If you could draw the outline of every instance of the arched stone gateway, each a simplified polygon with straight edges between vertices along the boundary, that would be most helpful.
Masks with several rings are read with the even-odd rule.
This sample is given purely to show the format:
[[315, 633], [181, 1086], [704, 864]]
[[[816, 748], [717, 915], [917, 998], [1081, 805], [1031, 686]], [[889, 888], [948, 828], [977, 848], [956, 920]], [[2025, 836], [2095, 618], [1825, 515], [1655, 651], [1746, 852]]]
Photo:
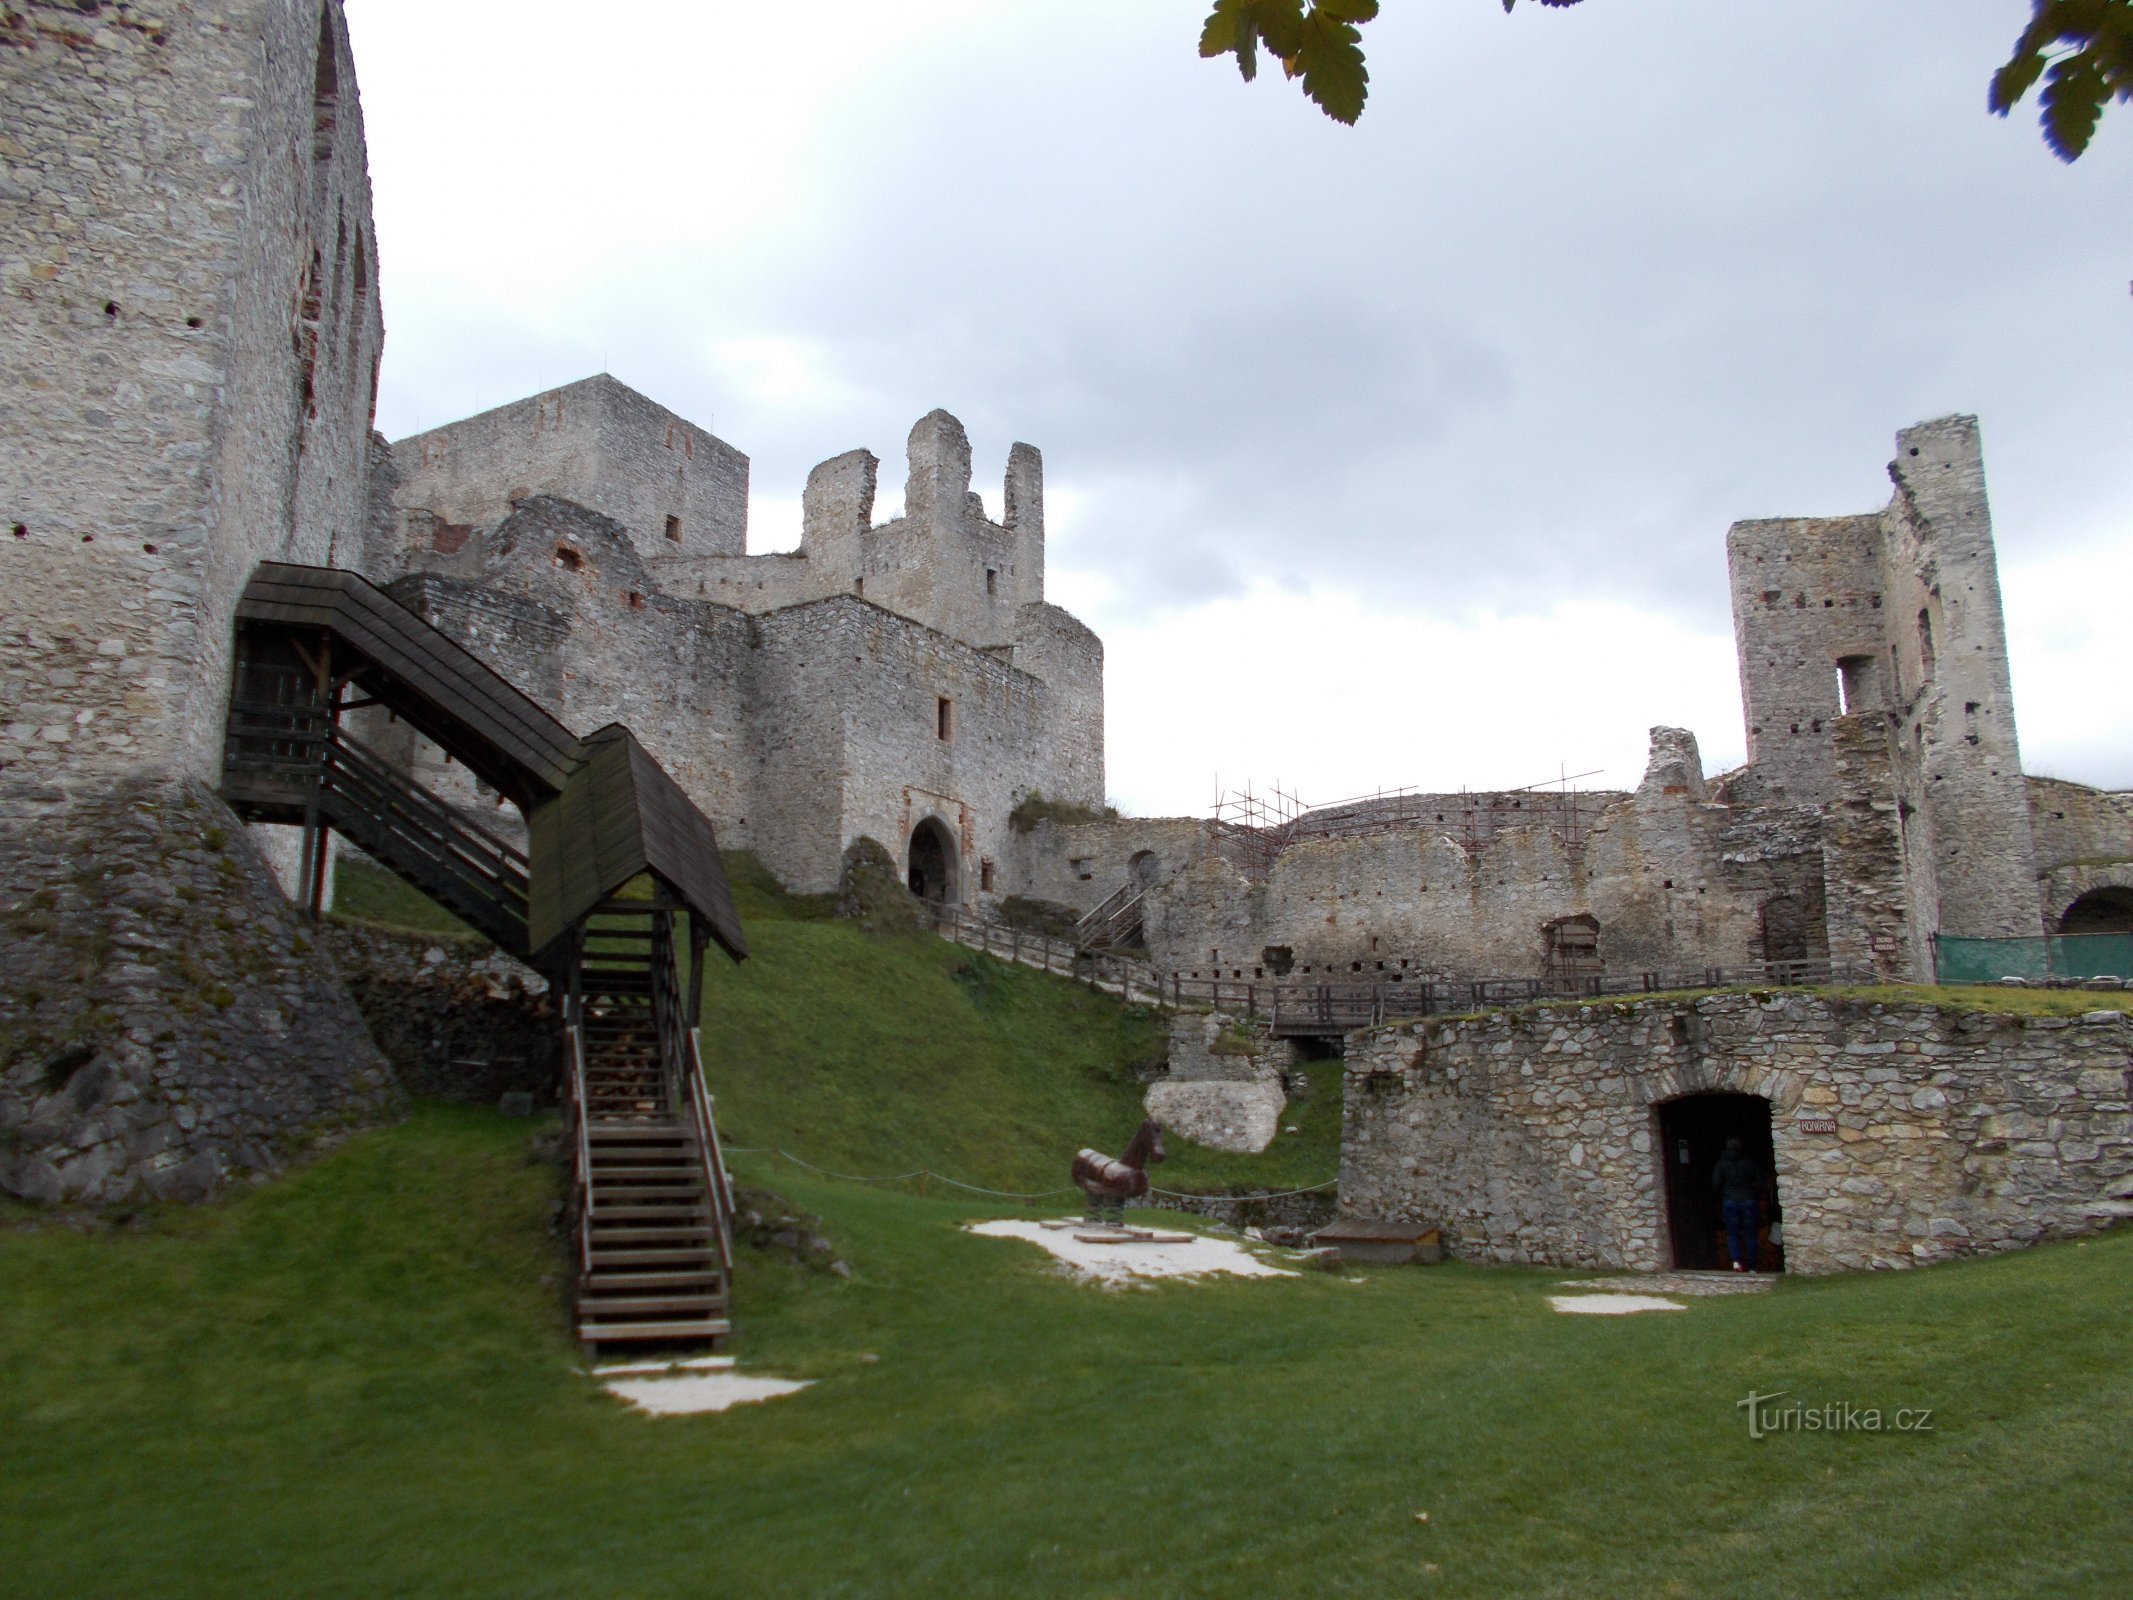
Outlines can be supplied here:
[[957, 853], [953, 838], [940, 820], [928, 817], [919, 823], [911, 835], [907, 858], [907, 883], [912, 893], [922, 900], [944, 904], [958, 904], [956, 867]]
[[2120, 933], [2133, 935], [2133, 888], [2118, 886], [2102, 886], [2083, 893], [2068, 906], [2059, 918], [2057, 931], [2064, 934]]

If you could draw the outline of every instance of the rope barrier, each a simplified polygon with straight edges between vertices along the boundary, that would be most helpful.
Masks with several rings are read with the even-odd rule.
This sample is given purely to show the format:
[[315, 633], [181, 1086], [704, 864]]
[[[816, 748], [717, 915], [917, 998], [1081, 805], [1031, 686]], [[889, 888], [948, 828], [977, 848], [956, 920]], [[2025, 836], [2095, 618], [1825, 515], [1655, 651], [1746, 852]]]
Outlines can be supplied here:
[[[1074, 1186], [1034, 1192], [1005, 1191], [977, 1185], [924, 1169], [897, 1174], [873, 1176], [841, 1173], [817, 1165], [777, 1147], [725, 1147], [726, 1155], [770, 1154], [831, 1180], [869, 1184], [897, 1183], [926, 1178], [978, 1195], [1028, 1202], [1084, 1192]], [[1337, 1187], [1337, 1179], [1305, 1187], [1281, 1191], [1233, 1195], [1201, 1194], [1150, 1187], [1149, 1193], [1177, 1199], [1247, 1202], [1269, 1200], [1316, 1192]]]
[[1215, 1200], [1239, 1202], [1262, 1201], [1311, 1193], [1337, 1187], [1338, 1180], [1334, 1179], [1310, 1186], [1282, 1191], [1239, 1194], [1214, 1194], [1174, 1191], [1151, 1186], [1148, 1192], [1172, 1198], [1196, 1200]]
[[727, 1154], [772, 1154], [816, 1174], [835, 1180], [871, 1184], [896, 1183], [925, 1178], [974, 1193], [992, 1197], [1031, 1201], [1082, 1192], [1072, 1187], [1035, 1192], [1006, 1191], [975, 1185], [925, 1169], [896, 1174], [873, 1176], [841, 1173], [819, 1166], [776, 1147], [727, 1147]]

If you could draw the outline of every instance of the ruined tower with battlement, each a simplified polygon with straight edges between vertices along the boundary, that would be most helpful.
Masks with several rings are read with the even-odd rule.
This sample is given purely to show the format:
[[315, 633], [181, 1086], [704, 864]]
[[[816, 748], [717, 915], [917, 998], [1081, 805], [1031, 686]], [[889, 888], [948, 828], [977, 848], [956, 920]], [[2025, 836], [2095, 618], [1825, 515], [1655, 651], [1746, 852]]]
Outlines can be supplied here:
[[[395, 443], [380, 488], [398, 507], [366, 560], [407, 602], [578, 726], [625, 719], [716, 818], [729, 845], [752, 849], [791, 887], [812, 892], [835, 886], [847, 847], [873, 837], [910, 868], [914, 850], [939, 851], [928, 892], [978, 906], [1015, 894], [1010, 815], [1031, 792], [1072, 805], [1100, 806], [1104, 788], [1102, 648], [1092, 632], [1045, 599], [1042, 458], [1029, 444], [1011, 449], [997, 524], [973, 489], [970, 441], [956, 418], [934, 410], [910, 430], [903, 515], [875, 522], [878, 459], [861, 449], [827, 460], [808, 475], [798, 551], [746, 554], [746, 456], [604, 373]], [[480, 805], [467, 780], [404, 730], [375, 731], [426, 782]]]
[[2030, 789], [2021, 769], [1991, 523], [1977, 419], [1956, 415], [1903, 430], [1890, 469], [1895, 494], [1882, 512], [1862, 516], [1741, 522], [1729, 533], [1728, 548], [1750, 767], [1770, 795], [1826, 807], [1842, 803], [1861, 784], [1887, 790], [1915, 957], [1925, 936], [2004, 937], [2042, 932]]

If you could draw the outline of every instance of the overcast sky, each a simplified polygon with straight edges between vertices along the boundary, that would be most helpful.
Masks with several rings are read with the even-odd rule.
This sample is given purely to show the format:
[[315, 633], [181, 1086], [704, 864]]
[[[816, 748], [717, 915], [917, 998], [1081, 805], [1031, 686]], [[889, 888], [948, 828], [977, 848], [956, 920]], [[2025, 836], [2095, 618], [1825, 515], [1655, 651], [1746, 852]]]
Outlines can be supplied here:
[[905, 432], [934, 405], [965, 421], [991, 515], [1014, 439], [1046, 453], [1050, 592], [1106, 641], [1111, 795], [1135, 813], [1205, 813], [1220, 786], [1277, 780], [1315, 803], [1391, 786], [1502, 787], [1599, 769], [1585, 786], [1633, 786], [1651, 723], [1693, 727], [1712, 772], [1745, 756], [1722, 542], [1733, 519], [1877, 509], [1896, 428], [1956, 410], [1982, 417], [2027, 769], [2133, 787], [2133, 108], [2119, 107], [2076, 167], [2048, 155], [2029, 108], [2004, 121], [1984, 112], [1986, 82], [2028, 14], [2027, 0], [1594, 0], [1567, 12], [1473, 0], [1392, 0], [1367, 31], [1373, 98], [1357, 129], [1331, 124], [1287, 82], [1196, 57], [1204, 0], [826, 0], [802, 6], [649, 0], [605, 14], [538, 0], [348, 0], [373, 167], [388, 336], [378, 425], [393, 438], [605, 369], [752, 456], [751, 549], [795, 545], [800, 487], [812, 463], [860, 444], [884, 458], [880, 518], [900, 505]]

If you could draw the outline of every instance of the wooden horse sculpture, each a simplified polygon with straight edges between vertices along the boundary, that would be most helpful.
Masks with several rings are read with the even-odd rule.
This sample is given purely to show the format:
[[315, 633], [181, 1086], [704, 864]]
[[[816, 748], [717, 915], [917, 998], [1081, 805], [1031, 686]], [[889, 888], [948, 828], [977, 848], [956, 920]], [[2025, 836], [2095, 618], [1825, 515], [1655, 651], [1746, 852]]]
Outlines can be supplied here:
[[1087, 1221], [1100, 1224], [1108, 1211], [1122, 1227], [1126, 1200], [1147, 1194], [1149, 1186], [1146, 1165], [1166, 1160], [1160, 1125], [1151, 1118], [1142, 1122], [1122, 1156], [1114, 1159], [1090, 1148], [1079, 1150], [1072, 1164], [1072, 1180], [1087, 1196]]

